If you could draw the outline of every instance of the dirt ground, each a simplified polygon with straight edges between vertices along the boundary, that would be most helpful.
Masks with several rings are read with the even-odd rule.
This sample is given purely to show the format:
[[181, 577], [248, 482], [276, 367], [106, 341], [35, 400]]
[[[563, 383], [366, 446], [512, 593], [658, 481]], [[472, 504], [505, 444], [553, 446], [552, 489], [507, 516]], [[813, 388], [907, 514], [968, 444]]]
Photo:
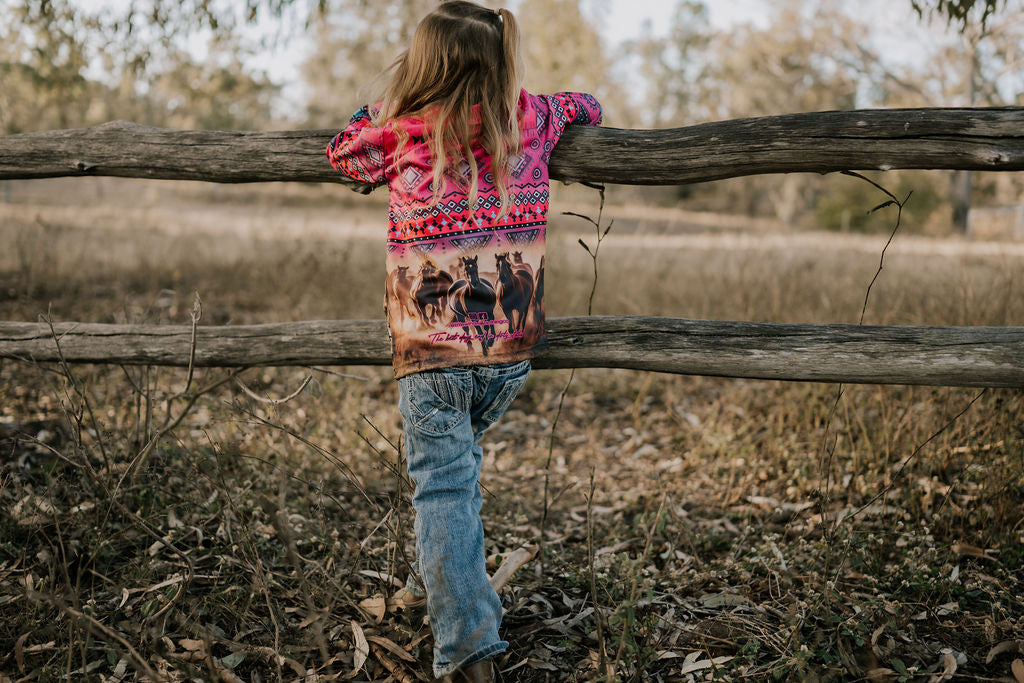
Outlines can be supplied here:
[[[1015, 680], [1024, 664], [1024, 391], [897, 386], [848, 386], [692, 377], [590, 368], [570, 371], [536, 371], [504, 419], [484, 435], [484, 519], [490, 568], [523, 562], [502, 590], [508, 651], [497, 660], [502, 680], [879, 680]], [[388, 368], [263, 368], [187, 371], [155, 367], [63, 366], [4, 359], [0, 371], [0, 680], [429, 680], [432, 642], [422, 607], [405, 604], [401, 592], [413, 554], [410, 485], [404, 473], [396, 387]], [[0, 186], [0, 311], [3, 319], [187, 324], [196, 292], [203, 301], [203, 324], [380, 317], [384, 256], [381, 208], [320, 187], [200, 189], [200, 185], [94, 179]], [[604, 217], [616, 221], [600, 252], [594, 313], [791, 322], [857, 322], [887, 236], [796, 232], [772, 224], [740, 225], [736, 217], [676, 215], [611, 206]], [[1024, 325], [1024, 245], [896, 234], [864, 312], [868, 324]], [[549, 237], [548, 315], [583, 315], [590, 295], [593, 262], [576, 240], [594, 241], [593, 227], [571, 216], [553, 216]], [[563, 199], [575, 211], [597, 216], [597, 196], [575, 191]]]

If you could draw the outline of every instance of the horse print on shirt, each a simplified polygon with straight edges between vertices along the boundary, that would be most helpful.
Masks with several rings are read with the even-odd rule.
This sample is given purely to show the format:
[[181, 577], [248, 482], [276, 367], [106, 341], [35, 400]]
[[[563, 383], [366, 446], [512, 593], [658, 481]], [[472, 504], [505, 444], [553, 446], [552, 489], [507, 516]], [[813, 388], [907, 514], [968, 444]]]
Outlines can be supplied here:
[[[494, 288], [489, 281], [480, 277], [478, 265], [479, 257], [475, 256], [471, 258], [459, 257], [467, 278], [454, 282], [449, 290], [449, 299], [455, 325], [465, 325], [467, 329], [474, 327], [482, 354], [486, 356], [490, 347], [494, 344], [496, 338], [494, 332], [494, 311], [497, 300]], [[472, 338], [467, 333], [465, 340], [468, 349], [473, 350]]]
[[528, 230], [491, 230], [469, 237], [463, 232], [433, 243], [428, 250], [418, 249], [416, 245], [396, 245], [389, 251], [386, 296], [392, 313], [390, 323], [395, 356], [428, 367], [437, 359], [450, 359], [455, 353], [464, 365], [499, 361], [511, 357], [521, 357], [545, 343], [543, 291], [544, 252], [543, 228], [534, 227]]

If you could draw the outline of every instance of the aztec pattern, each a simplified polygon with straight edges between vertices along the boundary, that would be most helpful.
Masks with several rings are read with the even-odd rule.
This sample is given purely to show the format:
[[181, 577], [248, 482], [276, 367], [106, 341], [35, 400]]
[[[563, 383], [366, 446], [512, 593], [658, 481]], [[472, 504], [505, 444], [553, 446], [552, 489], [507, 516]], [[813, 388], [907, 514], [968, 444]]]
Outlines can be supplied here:
[[[389, 200], [385, 298], [396, 377], [428, 369], [465, 365], [503, 363], [534, 357], [548, 348], [544, 327], [544, 291], [545, 237], [549, 197], [548, 161], [567, 124], [600, 125], [602, 111], [594, 97], [574, 92], [535, 97], [524, 90], [519, 99], [523, 152], [509, 163], [509, 209], [504, 216], [487, 155], [479, 146], [474, 151], [479, 171], [478, 198], [471, 208], [467, 196], [469, 165], [465, 160], [453, 170], [463, 179], [447, 179], [439, 202], [433, 203], [433, 175], [427, 143], [428, 125], [422, 118], [406, 118], [379, 128], [372, 125], [370, 112], [365, 106], [354, 114], [347, 128], [334, 138], [326, 150], [332, 166], [362, 184], [388, 184]], [[398, 150], [395, 126], [400, 125], [409, 140]]]

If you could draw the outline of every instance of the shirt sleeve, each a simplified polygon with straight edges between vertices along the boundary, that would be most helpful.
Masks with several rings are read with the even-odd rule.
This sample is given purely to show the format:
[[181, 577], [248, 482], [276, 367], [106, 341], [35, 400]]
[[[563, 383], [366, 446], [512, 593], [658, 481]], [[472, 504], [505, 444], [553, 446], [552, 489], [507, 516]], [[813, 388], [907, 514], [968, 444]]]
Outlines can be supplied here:
[[543, 161], [547, 162], [553, 149], [568, 125], [581, 125], [600, 126], [603, 115], [601, 105], [592, 95], [572, 92], [560, 92], [555, 94], [538, 96], [534, 100], [537, 113], [537, 121], [538, 135], [544, 143]]
[[335, 137], [327, 147], [326, 153], [332, 167], [358, 182], [368, 185], [382, 184], [386, 181], [386, 142], [385, 130], [372, 125], [368, 109], [365, 105], [354, 113], [347, 127]]

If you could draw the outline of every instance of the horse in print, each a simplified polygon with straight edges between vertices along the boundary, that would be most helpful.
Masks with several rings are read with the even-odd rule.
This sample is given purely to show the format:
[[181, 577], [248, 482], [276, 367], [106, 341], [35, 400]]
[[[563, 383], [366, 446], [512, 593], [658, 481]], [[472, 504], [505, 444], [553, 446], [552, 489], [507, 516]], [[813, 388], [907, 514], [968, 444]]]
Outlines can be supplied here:
[[534, 274], [532, 267], [529, 264], [524, 262], [521, 251], [512, 252], [513, 258], [513, 269], [519, 270], [523, 270], [529, 273], [532, 278]]
[[412, 297], [421, 320], [421, 325], [435, 324], [442, 321], [442, 316], [446, 309], [448, 291], [453, 281], [451, 276], [446, 272], [437, 268], [433, 261], [427, 259], [421, 264], [418, 276], [412, 288]]
[[498, 279], [497, 295], [508, 322], [508, 331], [511, 333], [525, 328], [526, 320], [532, 301], [535, 287], [532, 274], [522, 269], [514, 268], [510, 261], [508, 252], [495, 255]]
[[461, 258], [448, 267], [448, 271], [452, 276], [454, 281], [457, 281], [461, 279], [467, 279]]
[[412, 297], [413, 278], [408, 275], [409, 266], [397, 266], [395, 270], [388, 274], [386, 281], [386, 291], [389, 303], [394, 301], [400, 324], [404, 322], [407, 315], [412, 319], [416, 316]]
[[[475, 333], [482, 336], [481, 347], [484, 356], [488, 356], [488, 349], [495, 342], [494, 310], [496, 303], [496, 293], [490, 282], [479, 277], [478, 255], [471, 258], [461, 256], [459, 261], [466, 274], [466, 279], [459, 279], [447, 290], [449, 306], [454, 314], [453, 322], [465, 323], [470, 322]], [[472, 350], [472, 339], [466, 339], [467, 347]], [[471, 327], [467, 326], [463, 330], [468, 331]]]

